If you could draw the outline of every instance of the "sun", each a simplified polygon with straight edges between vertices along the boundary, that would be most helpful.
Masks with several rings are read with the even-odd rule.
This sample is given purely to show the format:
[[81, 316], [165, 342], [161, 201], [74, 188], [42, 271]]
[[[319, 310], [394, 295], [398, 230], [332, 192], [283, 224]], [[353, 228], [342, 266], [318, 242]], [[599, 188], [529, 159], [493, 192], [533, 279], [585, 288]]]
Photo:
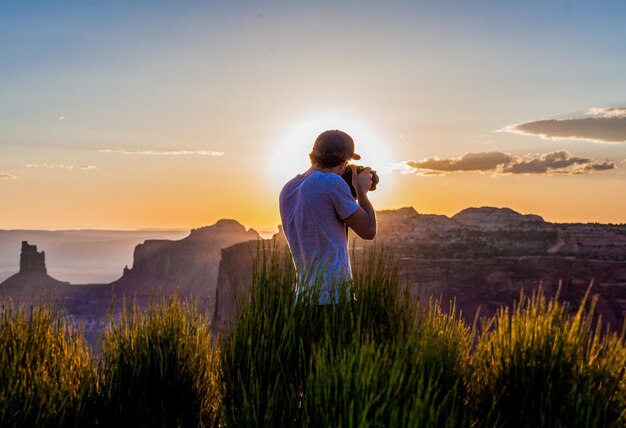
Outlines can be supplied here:
[[380, 175], [386, 174], [393, 158], [388, 144], [369, 127], [356, 119], [343, 117], [335, 114], [328, 114], [313, 118], [309, 118], [295, 123], [278, 141], [270, 155], [268, 164], [269, 173], [275, 185], [282, 185], [294, 176], [307, 170], [310, 166], [309, 154], [316, 138], [321, 132], [332, 129], [338, 129], [347, 133], [352, 137], [355, 143], [355, 152], [361, 155], [361, 159], [353, 163], [371, 167]]

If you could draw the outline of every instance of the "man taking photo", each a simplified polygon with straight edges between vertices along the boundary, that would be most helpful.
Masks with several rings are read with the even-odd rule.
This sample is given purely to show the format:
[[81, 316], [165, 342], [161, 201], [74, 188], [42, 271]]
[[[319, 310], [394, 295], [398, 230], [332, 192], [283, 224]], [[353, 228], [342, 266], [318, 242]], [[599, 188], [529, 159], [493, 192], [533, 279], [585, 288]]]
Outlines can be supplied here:
[[[375, 211], [367, 196], [373, 182], [371, 169], [367, 167], [357, 174], [356, 166], [352, 165], [352, 185], [356, 192], [356, 202], [352, 195], [349, 184], [342, 178], [350, 159], [359, 160], [360, 156], [354, 152], [354, 141], [347, 133], [337, 130], [322, 132], [317, 138], [310, 153], [311, 167], [288, 182], [281, 191], [279, 201], [282, 226], [296, 266], [297, 278], [296, 300], [307, 299], [314, 295], [319, 305], [334, 304], [351, 299], [349, 286], [352, 276], [348, 250], [347, 227], [351, 228], [359, 237], [370, 240], [375, 237], [377, 228]], [[346, 290], [349, 296], [340, 296], [340, 290]]]

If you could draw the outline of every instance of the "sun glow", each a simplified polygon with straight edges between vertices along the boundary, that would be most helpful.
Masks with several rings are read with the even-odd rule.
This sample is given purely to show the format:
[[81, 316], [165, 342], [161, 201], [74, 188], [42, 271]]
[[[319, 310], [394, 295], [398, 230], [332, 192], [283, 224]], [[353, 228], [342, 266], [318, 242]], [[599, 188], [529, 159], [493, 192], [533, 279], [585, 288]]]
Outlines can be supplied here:
[[281, 186], [296, 175], [307, 170], [310, 166], [309, 154], [316, 138], [321, 132], [331, 129], [338, 129], [347, 133], [355, 140], [355, 152], [361, 155], [361, 160], [353, 162], [360, 165], [371, 166], [380, 176], [389, 173], [392, 156], [390, 147], [374, 132], [364, 124], [356, 120], [348, 118], [343, 118], [339, 115], [334, 114], [301, 121], [288, 130], [275, 146], [268, 163], [269, 173], [274, 183]]

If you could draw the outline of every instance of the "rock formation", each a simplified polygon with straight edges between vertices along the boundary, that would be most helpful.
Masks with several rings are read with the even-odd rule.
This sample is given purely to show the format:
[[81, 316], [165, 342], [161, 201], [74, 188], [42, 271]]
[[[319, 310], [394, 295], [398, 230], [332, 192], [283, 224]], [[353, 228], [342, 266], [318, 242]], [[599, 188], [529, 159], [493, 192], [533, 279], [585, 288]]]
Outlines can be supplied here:
[[23, 242], [19, 272], [0, 284], [0, 293], [16, 301], [53, 297], [64, 302], [66, 313], [84, 326], [85, 337], [92, 346], [99, 346], [99, 340], [110, 312], [119, 313], [124, 302], [134, 301], [141, 308], [146, 308], [154, 299], [165, 298], [176, 292], [180, 298], [197, 298], [203, 310], [211, 314], [222, 248], [241, 242], [260, 239], [258, 233], [252, 229], [247, 230], [235, 220], [220, 220], [214, 225], [192, 230], [186, 238], [179, 240], [147, 240], [135, 248], [132, 268], [125, 268], [120, 279], [109, 284], [95, 284], [73, 285], [58, 281], [46, 274], [43, 252], [37, 252], [37, 247]]
[[246, 302], [248, 298], [253, 275], [253, 266], [259, 267], [264, 259], [268, 265], [274, 256], [282, 269], [291, 269], [292, 263], [282, 229], [279, 228], [279, 232], [270, 240], [250, 241], [237, 244], [222, 250], [217, 287], [215, 295], [215, 303], [212, 318], [212, 329], [216, 332], [227, 330], [235, 318], [238, 306]]
[[47, 270], [45, 264], [45, 251], [37, 252], [37, 245], [29, 245], [27, 241], [22, 241], [20, 260], [20, 273], [36, 272], [46, 274]]
[[482, 208], [468, 208], [458, 213], [451, 218], [465, 227], [484, 229], [504, 229], [539, 226], [543, 226], [545, 222], [542, 217], [535, 215], [523, 215], [508, 208], [480, 207]]
[[48, 275], [45, 263], [45, 253], [42, 251], [38, 253], [36, 245], [31, 245], [26, 241], [22, 241], [20, 259], [20, 268], [19, 272], [0, 283], [0, 289], [3, 295], [15, 299], [21, 298], [26, 299], [31, 298], [57, 296], [62, 296], [67, 290], [69, 283], [57, 280]]
[[467, 322], [472, 323], [477, 313], [480, 317], [494, 315], [500, 306], [510, 306], [515, 300], [519, 300], [522, 289], [527, 296], [541, 286], [549, 298], [555, 296], [560, 287], [559, 298], [570, 303], [571, 309], [576, 309], [582, 300], [589, 285], [593, 282], [592, 293], [598, 296], [598, 312], [602, 314], [603, 320], [619, 331], [626, 315], [626, 262], [591, 260], [582, 260], [571, 258], [533, 257], [507, 258], [496, 258], [485, 260], [428, 260], [405, 257], [399, 261], [400, 265], [401, 282], [407, 284], [413, 295], [426, 302], [431, 297], [440, 298], [444, 306], [453, 300]]
[[258, 233], [252, 229], [248, 230], [243, 226], [234, 220], [220, 220], [214, 225], [192, 230], [189, 236], [178, 241], [164, 240], [148, 240], [136, 247], [134, 253], [134, 260], [132, 268], [125, 268], [122, 277], [111, 284], [120, 293], [142, 297], [157, 295], [167, 296], [175, 292], [181, 297], [192, 296], [198, 297], [203, 303], [210, 305], [217, 283], [218, 272], [222, 249], [240, 242], [260, 239]]
[[[397, 209], [378, 213], [378, 235], [374, 242], [365, 242], [351, 235], [350, 243], [354, 256], [353, 269], [358, 272], [363, 252], [370, 248], [382, 246], [389, 253], [393, 253], [398, 261], [400, 283], [409, 288], [412, 294], [422, 301], [428, 301], [431, 297], [440, 298], [445, 307], [453, 299], [467, 322], [472, 323], [475, 316], [492, 316], [500, 306], [510, 305], [519, 298], [522, 290], [527, 296], [542, 285], [548, 297], [555, 296], [558, 290], [561, 299], [570, 302], [573, 309], [580, 304], [589, 285], [593, 280], [592, 293], [598, 295], [598, 310], [605, 321], [619, 330], [626, 316], [626, 226], [557, 225], [544, 222], [540, 216], [520, 214], [508, 209], [482, 208], [465, 210], [453, 217], [421, 215], [412, 208]], [[247, 296], [252, 274], [250, 247], [240, 244], [223, 250], [217, 290], [218, 299], [213, 316], [215, 329], [227, 328], [235, 316], [237, 303]], [[568, 246], [556, 247], [557, 243], [563, 241], [564, 235], [571, 236], [571, 227], [578, 233], [578, 241], [587, 243], [574, 249], [593, 248], [595, 252], [583, 254], [588, 258], [573, 257], [568, 254], [551, 255], [547, 253], [573, 249]], [[608, 256], [609, 260], [600, 260], [588, 254]]]

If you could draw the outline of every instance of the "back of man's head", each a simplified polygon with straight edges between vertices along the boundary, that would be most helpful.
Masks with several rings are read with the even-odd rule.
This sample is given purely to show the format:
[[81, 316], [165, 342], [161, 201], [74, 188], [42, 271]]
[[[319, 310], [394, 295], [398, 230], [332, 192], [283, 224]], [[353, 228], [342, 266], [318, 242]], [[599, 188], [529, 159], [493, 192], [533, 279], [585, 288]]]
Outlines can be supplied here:
[[332, 168], [337, 166], [349, 159], [360, 159], [360, 156], [354, 152], [354, 140], [346, 133], [339, 130], [328, 130], [320, 134], [317, 138], [309, 155], [312, 164], [316, 165], [322, 168]]

